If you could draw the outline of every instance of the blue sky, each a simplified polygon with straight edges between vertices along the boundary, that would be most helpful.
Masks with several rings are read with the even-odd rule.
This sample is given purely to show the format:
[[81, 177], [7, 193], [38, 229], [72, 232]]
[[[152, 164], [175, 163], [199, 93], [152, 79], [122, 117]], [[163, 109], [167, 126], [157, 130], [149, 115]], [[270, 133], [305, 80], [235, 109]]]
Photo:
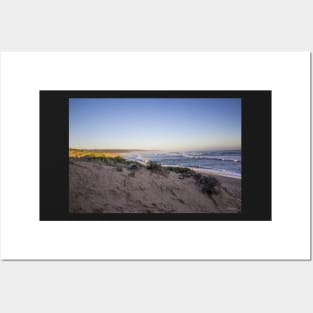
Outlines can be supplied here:
[[69, 144], [70, 148], [101, 149], [134, 149], [167, 150], [171, 151], [178, 150], [225, 149], [234, 149], [241, 148], [241, 99], [174, 98], [72, 98], [69, 101]]

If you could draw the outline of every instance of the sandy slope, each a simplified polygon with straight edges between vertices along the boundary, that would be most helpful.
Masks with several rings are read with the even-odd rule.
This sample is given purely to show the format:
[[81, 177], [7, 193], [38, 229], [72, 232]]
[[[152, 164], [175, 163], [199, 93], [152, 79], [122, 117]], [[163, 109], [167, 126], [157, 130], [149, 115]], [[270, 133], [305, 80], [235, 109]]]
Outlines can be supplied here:
[[179, 174], [171, 172], [165, 174], [150, 171], [144, 168], [135, 170], [131, 170], [124, 168], [119, 172], [115, 166], [109, 166], [97, 161], [71, 160], [69, 166], [69, 182], [70, 180], [69, 204], [71, 212], [82, 213], [235, 213], [240, 211], [241, 201], [240, 202], [241, 183], [240, 179], [225, 177], [217, 177], [221, 184], [218, 195], [216, 195], [211, 199], [207, 194], [203, 193], [192, 177], [189, 178], [179, 179]]

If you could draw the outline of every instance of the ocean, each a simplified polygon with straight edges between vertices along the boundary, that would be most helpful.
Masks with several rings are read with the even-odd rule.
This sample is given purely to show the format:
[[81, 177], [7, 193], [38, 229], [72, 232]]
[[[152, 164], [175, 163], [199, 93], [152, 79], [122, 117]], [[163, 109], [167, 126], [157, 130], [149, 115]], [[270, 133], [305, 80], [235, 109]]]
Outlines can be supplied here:
[[126, 159], [145, 163], [150, 160], [165, 166], [178, 166], [208, 170], [214, 173], [227, 175], [241, 177], [241, 150], [207, 150], [205, 151], [172, 152], [156, 151], [144, 152], [140, 151], [123, 154]]

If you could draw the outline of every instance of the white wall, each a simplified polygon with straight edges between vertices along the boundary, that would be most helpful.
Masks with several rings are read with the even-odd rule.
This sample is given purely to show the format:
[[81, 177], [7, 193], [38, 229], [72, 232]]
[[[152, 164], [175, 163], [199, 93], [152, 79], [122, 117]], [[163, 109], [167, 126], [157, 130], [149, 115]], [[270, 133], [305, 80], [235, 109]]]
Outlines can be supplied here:
[[[313, 284], [313, 262], [307, 262], [64, 262], [60, 261], [54, 262], [18, 262], [0, 262], [0, 309], [4, 312], [148, 312], [210, 312], [311, 312], [313, 308], [311, 295]], [[82, 1], [40, 1], [2, 0], [0, 10], [0, 50], [189, 50], [313, 50], [313, 41], [312, 1], [235, 1], [153, 1]]]

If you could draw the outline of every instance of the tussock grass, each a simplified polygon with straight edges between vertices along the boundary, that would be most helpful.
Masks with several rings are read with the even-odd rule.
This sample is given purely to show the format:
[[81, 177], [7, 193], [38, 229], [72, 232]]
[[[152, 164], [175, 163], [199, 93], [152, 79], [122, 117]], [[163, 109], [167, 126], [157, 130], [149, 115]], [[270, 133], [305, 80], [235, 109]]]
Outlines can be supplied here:
[[147, 162], [145, 167], [149, 170], [161, 170], [162, 168], [162, 166], [158, 163], [153, 161], [149, 161]]
[[78, 149], [74, 149], [70, 148], [69, 151], [69, 157], [76, 158], [88, 157], [101, 158], [101, 157], [106, 158], [121, 157], [119, 153], [102, 151], [83, 150]]
[[200, 188], [202, 192], [207, 194], [210, 198], [214, 195], [217, 195], [219, 192], [220, 183], [215, 177], [203, 175], [192, 170], [188, 168], [182, 167], [167, 167], [168, 170], [176, 173], [180, 174], [179, 178], [183, 179], [184, 178], [192, 177], [195, 179], [196, 183]]
[[129, 161], [123, 158], [119, 153], [103, 151], [84, 150], [76, 149], [69, 149], [69, 157], [75, 159], [77, 158], [80, 159], [88, 161], [99, 161], [104, 163], [107, 165], [123, 168], [127, 168], [135, 170], [140, 168], [144, 166], [143, 165], [137, 162], [133, 161]]

